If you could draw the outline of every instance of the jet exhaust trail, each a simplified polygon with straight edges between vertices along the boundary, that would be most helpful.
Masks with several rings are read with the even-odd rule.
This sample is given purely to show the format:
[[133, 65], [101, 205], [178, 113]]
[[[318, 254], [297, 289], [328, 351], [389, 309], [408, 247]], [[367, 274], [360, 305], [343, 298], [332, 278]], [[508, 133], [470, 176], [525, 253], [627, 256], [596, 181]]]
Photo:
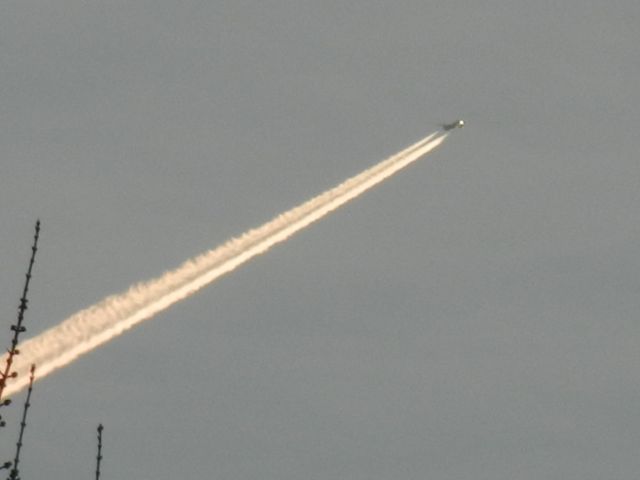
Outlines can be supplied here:
[[[38, 365], [39, 379], [117, 336], [137, 324], [152, 317], [173, 304], [188, 297], [224, 274], [233, 270], [253, 257], [264, 252], [392, 175], [420, 158], [441, 144], [449, 134], [436, 132], [372, 167], [350, 178], [339, 185], [280, 215], [263, 225], [228, 241], [219, 247], [191, 259], [175, 269], [153, 280], [133, 285], [127, 292], [108, 297], [96, 304], [73, 315], [56, 326], [18, 345], [21, 354], [15, 357], [14, 365], [19, 377], [10, 380], [5, 388], [5, 396], [10, 396], [27, 386], [29, 381], [28, 371], [32, 364]], [[0, 360], [6, 362], [6, 354]]]

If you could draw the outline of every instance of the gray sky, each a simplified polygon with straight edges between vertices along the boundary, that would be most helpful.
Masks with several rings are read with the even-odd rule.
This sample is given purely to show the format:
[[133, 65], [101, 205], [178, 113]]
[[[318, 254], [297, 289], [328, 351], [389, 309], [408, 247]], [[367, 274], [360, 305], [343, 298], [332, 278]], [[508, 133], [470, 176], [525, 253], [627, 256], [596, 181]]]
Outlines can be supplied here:
[[[88, 478], [95, 467], [95, 425], [105, 423], [104, 478], [353, 479], [633, 479], [640, 470], [639, 298], [640, 174], [636, 133], [640, 124], [640, 6], [633, 0], [607, 2], [419, 1], [92, 1], [5, 1], [0, 12], [0, 312], [5, 321], [0, 336], [6, 346], [20, 293], [35, 219], [41, 217], [43, 229], [27, 321], [30, 336], [134, 282], [155, 276], [337, 183], [436, 129], [438, 123], [464, 117], [468, 125], [428, 158], [207, 289], [37, 384], [25, 439], [22, 478]], [[0, 433], [1, 461], [13, 455], [19, 407], [10, 408], [10, 425]]]

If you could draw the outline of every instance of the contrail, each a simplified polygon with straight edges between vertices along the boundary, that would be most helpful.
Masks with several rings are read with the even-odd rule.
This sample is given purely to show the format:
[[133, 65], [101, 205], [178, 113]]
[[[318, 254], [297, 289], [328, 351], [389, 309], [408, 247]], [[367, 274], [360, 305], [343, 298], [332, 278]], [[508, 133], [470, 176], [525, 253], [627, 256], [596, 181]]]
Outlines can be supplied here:
[[[187, 261], [176, 269], [150, 281], [134, 285], [125, 293], [108, 297], [96, 304], [73, 315], [56, 326], [19, 345], [20, 354], [14, 360], [15, 369], [18, 373], [17, 379], [8, 381], [4, 394], [10, 396], [28, 385], [28, 370], [33, 363], [38, 367], [38, 380], [70, 362], [179, 301], [186, 298], [224, 274], [289, 237], [418, 159], [442, 143], [448, 134], [436, 132], [387, 159], [300, 205], [280, 215], [258, 228], [250, 230], [214, 249]], [[5, 361], [6, 354], [0, 361]]]

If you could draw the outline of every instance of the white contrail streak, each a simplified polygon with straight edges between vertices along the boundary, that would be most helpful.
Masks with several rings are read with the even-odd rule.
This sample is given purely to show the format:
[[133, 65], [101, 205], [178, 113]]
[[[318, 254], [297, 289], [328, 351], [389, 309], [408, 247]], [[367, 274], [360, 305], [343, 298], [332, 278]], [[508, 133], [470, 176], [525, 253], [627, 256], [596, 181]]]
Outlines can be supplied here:
[[[150, 281], [134, 285], [125, 293], [108, 297], [100, 302], [71, 316], [58, 325], [19, 345], [20, 354], [13, 360], [18, 376], [15, 380], [9, 380], [4, 392], [6, 396], [10, 396], [28, 385], [28, 372], [31, 364], [37, 364], [37, 378], [41, 378], [106, 342], [137, 324], [189, 296], [216, 279], [297, 232], [415, 161], [442, 143], [447, 136], [436, 132], [402, 151], [306, 202], [280, 215], [262, 226], [229, 241], [217, 248], [185, 262], [178, 268]], [[0, 361], [5, 362], [6, 355]]]

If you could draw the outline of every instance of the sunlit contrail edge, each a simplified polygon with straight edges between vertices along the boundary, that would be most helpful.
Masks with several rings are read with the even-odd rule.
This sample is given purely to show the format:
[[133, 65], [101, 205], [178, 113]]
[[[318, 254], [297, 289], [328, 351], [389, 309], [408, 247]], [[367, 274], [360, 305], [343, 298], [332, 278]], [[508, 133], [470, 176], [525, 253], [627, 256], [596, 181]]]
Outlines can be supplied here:
[[[28, 385], [28, 372], [31, 364], [37, 364], [38, 380], [122, 333], [137, 324], [196, 292], [216, 279], [309, 225], [415, 161], [442, 143], [448, 134], [436, 132], [372, 167], [350, 178], [339, 185], [280, 215], [263, 225], [228, 241], [219, 247], [187, 261], [177, 268], [149, 281], [133, 285], [127, 292], [108, 297], [96, 304], [73, 315], [56, 326], [19, 345], [20, 355], [14, 359], [14, 371], [18, 372], [17, 378], [9, 380], [4, 392], [5, 396], [10, 396]], [[0, 360], [5, 362], [6, 353]]]

